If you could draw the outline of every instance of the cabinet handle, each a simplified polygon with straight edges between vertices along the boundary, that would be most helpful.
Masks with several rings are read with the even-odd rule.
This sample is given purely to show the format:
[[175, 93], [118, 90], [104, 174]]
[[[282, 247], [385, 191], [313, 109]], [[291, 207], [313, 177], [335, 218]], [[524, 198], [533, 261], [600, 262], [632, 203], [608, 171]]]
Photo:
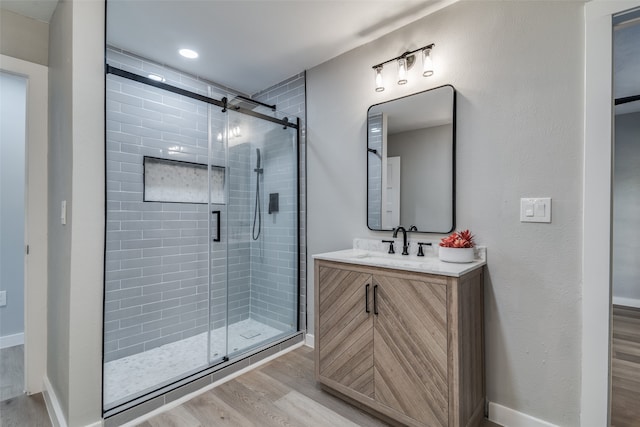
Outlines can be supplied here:
[[365, 291], [365, 309], [366, 313], [370, 313], [369, 304], [369, 292], [370, 284], [366, 284]]
[[378, 285], [375, 285], [374, 288], [373, 300], [374, 306], [374, 314], [377, 315], [378, 315], [377, 295], [377, 293]]

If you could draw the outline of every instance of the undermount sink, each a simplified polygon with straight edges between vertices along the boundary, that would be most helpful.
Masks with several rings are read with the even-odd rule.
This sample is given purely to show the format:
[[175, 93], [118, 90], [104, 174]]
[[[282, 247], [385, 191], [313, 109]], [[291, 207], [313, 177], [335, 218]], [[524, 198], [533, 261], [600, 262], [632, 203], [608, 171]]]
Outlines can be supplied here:
[[362, 249], [361, 239], [356, 239], [359, 241], [354, 244], [356, 248], [314, 255], [313, 258], [346, 263], [364, 265], [387, 268], [458, 277], [470, 271], [486, 264], [484, 257], [484, 248], [480, 253], [481, 257], [474, 262], [463, 264], [448, 263], [440, 261], [433, 249], [429, 249], [426, 256], [418, 256], [414, 254], [408, 255], [402, 255], [398, 253], [392, 254], [375, 250]]

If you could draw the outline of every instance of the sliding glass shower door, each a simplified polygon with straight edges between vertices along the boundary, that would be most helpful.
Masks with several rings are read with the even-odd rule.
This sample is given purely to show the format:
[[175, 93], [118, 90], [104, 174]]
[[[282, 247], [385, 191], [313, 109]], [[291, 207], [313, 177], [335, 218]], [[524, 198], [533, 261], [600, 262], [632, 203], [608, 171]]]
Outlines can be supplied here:
[[[219, 184], [224, 182], [226, 150], [212, 143], [209, 128], [227, 125], [224, 119], [211, 114], [207, 103], [115, 75], [107, 75], [107, 194], [105, 267], [104, 350], [104, 408], [111, 409], [209, 366], [208, 332], [214, 316], [210, 311], [210, 302], [216, 293], [225, 292], [226, 248], [210, 241], [210, 235], [215, 232], [210, 223], [212, 209], [224, 212], [224, 190]], [[216, 319], [226, 320], [226, 305], [217, 306]], [[209, 259], [217, 272], [210, 276]], [[225, 357], [226, 347], [215, 351]]]
[[227, 226], [228, 250], [227, 264], [228, 274], [228, 351], [231, 356], [242, 353], [297, 330], [298, 231], [297, 174], [297, 130], [292, 128], [244, 114], [229, 111], [228, 154], [229, 198], [227, 207], [229, 214]]
[[243, 108], [221, 107], [201, 96], [153, 85], [123, 72], [107, 74], [107, 160], [104, 337], [104, 411], [112, 414], [178, 385], [185, 380], [233, 362], [298, 331], [298, 176], [297, 129], [284, 121]]

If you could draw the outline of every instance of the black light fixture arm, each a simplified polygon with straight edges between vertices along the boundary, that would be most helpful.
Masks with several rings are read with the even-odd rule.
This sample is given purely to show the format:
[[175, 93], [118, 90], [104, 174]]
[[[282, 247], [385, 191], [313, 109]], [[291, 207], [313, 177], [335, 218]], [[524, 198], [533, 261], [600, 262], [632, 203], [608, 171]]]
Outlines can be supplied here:
[[395, 61], [402, 58], [406, 58], [411, 55], [415, 53], [423, 50], [428, 48], [432, 48], [435, 46], [435, 42], [430, 44], [411, 51], [408, 51], [396, 57], [383, 62], [373, 66], [372, 68], [375, 69], [379, 68], [388, 63]]

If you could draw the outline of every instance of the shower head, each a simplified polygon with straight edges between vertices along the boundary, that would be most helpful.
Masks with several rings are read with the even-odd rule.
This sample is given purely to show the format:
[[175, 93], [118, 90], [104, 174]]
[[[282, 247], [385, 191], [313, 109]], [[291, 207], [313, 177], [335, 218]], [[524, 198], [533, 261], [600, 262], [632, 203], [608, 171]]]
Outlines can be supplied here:
[[241, 96], [237, 96], [229, 101], [229, 106], [233, 109], [240, 109], [240, 108], [248, 110], [253, 110], [257, 108], [259, 104], [248, 98]]

